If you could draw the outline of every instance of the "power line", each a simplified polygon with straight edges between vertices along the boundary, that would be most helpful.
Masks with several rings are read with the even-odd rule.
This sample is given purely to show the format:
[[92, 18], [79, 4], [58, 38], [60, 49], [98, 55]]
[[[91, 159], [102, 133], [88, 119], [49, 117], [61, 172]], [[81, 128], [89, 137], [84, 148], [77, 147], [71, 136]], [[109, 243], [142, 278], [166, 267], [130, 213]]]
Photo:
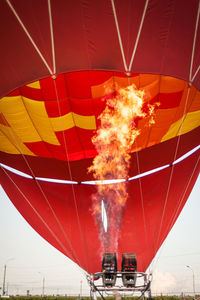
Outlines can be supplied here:
[[174, 255], [166, 256], [159, 257], [161, 258], [159, 259], [164, 258], [177, 257], [181, 256], [196, 255], [200, 255], [200, 252], [195, 252], [191, 253], [179, 254]]

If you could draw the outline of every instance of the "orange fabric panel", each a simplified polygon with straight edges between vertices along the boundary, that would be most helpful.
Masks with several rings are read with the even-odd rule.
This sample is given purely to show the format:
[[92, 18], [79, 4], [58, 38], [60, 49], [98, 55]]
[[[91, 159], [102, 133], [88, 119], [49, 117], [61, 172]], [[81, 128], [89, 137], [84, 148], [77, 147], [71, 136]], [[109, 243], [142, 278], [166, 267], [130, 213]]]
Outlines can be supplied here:
[[196, 90], [195, 90], [194, 94], [190, 97], [193, 98], [191, 102], [191, 104], [188, 110], [188, 112], [192, 112], [200, 110], [200, 92]]
[[140, 74], [139, 77], [139, 88], [144, 88], [146, 86], [151, 84], [156, 81], [160, 81], [160, 75], [148, 74]]
[[[175, 112], [176, 112], [176, 108], [173, 108], [169, 109], [162, 109], [164, 110], [158, 109], [156, 112], [154, 121], [156, 122], [151, 126], [149, 127], [147, 123], [144, 120], [140, 121], [138, 125], [141, 130], [144, 130], [145, 127], [149, 132], [148, 139], [146, 142], [146, 146], [151, 146], [161, 142], [161, 140], [163, 136], [168, 130], [171, 124], [172, 119]], [[141, 134], [137, 139], [137, 143], [142, 143], [142, 131]], [[144, 124], [145, 122], [146, 124], [146, 125]]]
[[7, 121], [2, 112], [0, 112], [0, 124], [2, 124], [2, 125], [10, 127], [9, 123]]
[[160, 85], [160, 92], [163, 93], [173, 93], [182, 91], [182, 90], [188, 86], [186, 82], [182, 80], [168, 76], [161, 76]]

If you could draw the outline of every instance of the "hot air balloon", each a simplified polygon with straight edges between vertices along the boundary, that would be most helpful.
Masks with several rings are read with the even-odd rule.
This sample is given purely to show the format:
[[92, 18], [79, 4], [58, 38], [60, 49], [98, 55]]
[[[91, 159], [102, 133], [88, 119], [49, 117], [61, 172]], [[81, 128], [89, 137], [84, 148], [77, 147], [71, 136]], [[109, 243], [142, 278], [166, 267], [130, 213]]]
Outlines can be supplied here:
[[[0, 74], [0, 182], [13, 204], [32, 227], [47, 241], [89, 273], [101, 271], [102, 255], [98, 224], [95, 220], [92, 210], [92, 196], [95, 192], [97, 184], [88, 169], [98, 153], [91, 140], [99, 126], [99, 117], [106, 105], [102, 99], [112, 97], [118, 88], [125, 88], [131, 84], [145, 92], [144, 102], [151, 105], [159, 103], [154, 112], [154, 123], [149, 125], [148, 118], [136, 118], [135, 123], [140, 132], [130, 152], [131, 157], [128, 177], [122, 183], [127, 186], [128, 197], [122, 213], [117, 240], [117, 260], [120, 267], [122, 253], [135, 253], [137, 258], [137, 269], [141, 272], [145, 271], [170, 231], [185, 204], [199, 173], [200, 99], [200, 4], [198, 0], [185, 1], [165, 0], [92, 0], [58, 1], [52, 0], [24, 1], [5, 0], [0, 2], [1, 41], [0, 54], [1, 65]], [[109, 217], [104, 235], [109, 235]]]

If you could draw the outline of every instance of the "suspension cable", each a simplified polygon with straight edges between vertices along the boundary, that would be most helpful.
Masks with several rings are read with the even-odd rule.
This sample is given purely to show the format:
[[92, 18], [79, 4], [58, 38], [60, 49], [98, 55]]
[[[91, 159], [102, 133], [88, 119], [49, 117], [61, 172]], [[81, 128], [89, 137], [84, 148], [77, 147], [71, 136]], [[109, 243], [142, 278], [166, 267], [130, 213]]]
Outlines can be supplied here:
[[192, 78], [192, 74], [193, 64], [195, 49], [196, 45], [196, 39], [197, 35], [198, 27], [200, 12], [200, 0], [199, 1], [198, 10], [196, 20], [195, 29], [193, 41], [192, 53], [191, 57], [190, 70], [189, 76], [189, 80], [193, 82], [199, 70], [200, 66], [200, 64], [196, 72]]
[[13, 13], [21, 26], [27, 36], [35, 49], [45, 65], [51, 75], [54, 73], [52, 71], [46, 60], [37, 46], [27, 29], [20, 18], [10, 1], [11, 0], [6, 0], [6, 1], [10, 8]]
[[[176, 145], [175, 150], [173, 161], [175, 161], [177, 156], [179, 146], [181, 137], [181, 133], [184, 121], [186, 117], [186, 113], [189, 96], [191, 88], [192, 82], [190, 82], [188, 87], [187, 92], [184, 108], [182, 119], [181, 118], [181, 123], [176, 135], [178, 136]], [[157, 241], [157, 245], [159, 244], [159, 240], [163, 223], [166, 207], [168, 199], [169, 193], [171, 186], [172, 178], [174, 170], [174, 165], [172, 165], [169, 180], [167, 190], [164, 203], [164, 208], [162, 214]], [[200, 0], [198, 10], [196, 22], [195, 31], [194, 35], [192, 52], [190, 64], [190, 69], [189, 78], [191, 81], [193, 65], [194, 53], [196, 41], [196, 37], [199, 19], [200, 9]]]
[[138, 31], [136, 40], [132, 54], [131, 60], [130, 61], [128, 70], [131, 71], [132, 66], [135, 55], [137, 48], [138, 44], [142, 29], [146, 13], [148, 5], [149, 0], [146, 0], [142, 16], [140, 23], [139, 29]]
[[[171, 186], [174, 169], [174, 165], [172, 165], [171, 168], [169, 179], [168, 183], [167, 190], [165, 198], [164, 205], [162, 212], [161, 220], [159, 228], [158, 236], [156, 244], [158, 244], [160, 236], [163, 223], [165, 212], [168, 200], [169, 193]], [[175, 161], [177, 157], [178, 149], [180, 141], [181, 136], [181, 132], [185, 118], [187, 105], [188, 103], [189, 96], [191, 87], [189, 86], [187, 90], [187, 93], [184, 108], [183, 114], [181, 122], [181, 124], [178, 130], [177, 135], [178, 136], [176, 145], [175, 150], [174, 156], [172, 161]]]
[[[73, 178], [72, 177], [71, 167], [69, 161], [68, 149], [67, 144], [66, 138], [64, 132], [64, 126], [63, 121], [61, 117], [61, 110], [59, 100], [57, 87], [56, 83], [56, 79], [52, 81], [54, 81], [54, 86], [56, 94], [56, 98], [58, 109], [59, 114], [60, 118], [60, 123], [61, 125], [63, 138], [65, 151], [67, 160], [67, 164], [70, 178], [71, 182]], [[78, 209], [76, 196], [75, 194], [74, 185], [71, 185], [72, 189], [73, 201], [74, 201], [75, 209], [77, 217], [78, 225], [81, 239], [81, 243], [84, 254], [87, 267], [88, 269], [88, 263], [87, 256], [85, 250], [86, 246], [84, 244], [83, 234], [82, 232], [80, 220]]]
[[[16, 11], [12, 5], [9, 0], [6, 0], [7, 3], [15, 16], [26, 34], [32, 44], [44, 63], [48, 70], [51, 75], [53, 74], [53, 73], [47, 62], [39, 49], [31, 36], [20, 18]], [[58, 219], [46, 196], [38, 181], [35, 179], [35, 181], [42, 194], [51, 210], [51, 211], [55, 218], [69, 245], [73, 252], [74, 254], [74, 249], [73, 249], [71, 244], [64, 231], [63, 228]], [[52, 19], [51, 10], [50, 1], [48, 1], [48, 7], [49, 15], [50, 27], [52, 46], [52, 52], [53, 60], [54, 70], [56, 70], [55, 59], [55, 50], [54, 46], [53, 29]], [[21, 153], [31, 173], [33, 178], [35, 178], [36, 178], [27, 160], [24, 155], [23, 155], [21, 150], [19, 151], [20, 147], [18, 147], [18, 151]]]
[[177, 207], [177, 208], [173, 216], [172, 216], [168, 226], [168, 230], [167, 228], [166, 232], [169, 232], [171, 229], [177, 217], [178, 213], [178, 212], [180, 209], [181, 205], [183, 202], [189, 186], [193, 177], [197, 167], [200, 160], [200, 153], [194, 167], [193, 168], [192, 172], [185, 189], [182, 195], [181, 199], [178, 204]]
[[[146, 247], [148, 248], [147, 230], [147, 228], [145, 216], [144, 203], [144, 199], [142, 185], [141, 178], [139, 178], [138, 181], [139, 182], [140, 196], [142, 208], [143, 223], [144, 225], [145, 239]], [[137, 164], [138, 174], [140, 174], [140, 168], [139, 155], [137, 149], [137, 144], [135, 140], [136, 150], [136, 158]], [[150, 253], [148, 250], [148, 260], [150, 263]]]
[[49, 19], [50, 27], [51, 41], [52, 51], [53, 67], [53, 71], [54, 75], [56, 73], [56, 69], [55, 54], [54, 36], [53, 29], [52, 13], [51, 6], [51, 0], [48, 0], [48, 5]]
[[45, 193], [44, 192], [33, 171], [26, 157], [23, 153], [13, 131], [12, 130], [10, 126], [9, 129], [9, 130], [13, 139], [14, 143], [14, 145], [19, 152], [22, 156], [33, 178], [34, 179], [37, 186], [43, 196], [53, 215], [57, 223], [65, 238], [71, 249], [76, 261], [80, 264], [80, 262], [68, 238], [66, 235], [62, 226], [56, 215], [56, 214], [48, 200]]
[[117, 14], [116, 12], [114, 0], [111, 0], [112, 7], [115, 23], [116, 28], [119, 42], [122, 58], [124, 66], [125, 71], [128, 71], [126, 60], [123, 47], [120, 31], [118, 21]]
[[[176, 219], [182, 203], [184, 199], [191, 181], [193, 177], [197, 167], [200, 160], [200, 154], [196, 162], [195, 166], [194, 166], [187, 184], [183, 193], [181, 199], [178, 204], [174, 214], [171, 219], [167, 228], [164, 235], [168, 233], [172, 228]], [[156, 267], [161, 256], [163, 250], [166, 243], [166, 238], [161, 246], [160, 251], [156, 259], [154, 258], [153, 262], [151, 267], [152, 269]]]
[[[138, 181], [139, 183], [140, 197], [142, 208], [142, 215], [144, 227], [145, 239], [146, 246], [148, 245], [147, 236], [147, 229], [145, 217], [144, 204], [144, 200], [142, 186], [141, 178], [139, 176]], [[134, 142], [136, 149], [136, 157], [137, 167], [138, 175], [140, 175], [141, 174], [140, 167], [139, 157], [138, 150], [137, 142], [136, 141]], [[150, 262], [150, 255], [148, 251], [148, 259]], [[128, 77], [128, 82], [130, 86], [130, 77]], [[134, 121], [134, 117], [131, 118], [133, 118], [133, 122], [135, 123]]]
[[[149, 0], [146, 0], [146, 1], [142, 17], [139, 28], [135, 45], [133, 51], [131, 59], [129, 66], [129, 68], [127, 68], [127, 65], [124, 52], [121, 36], [118, 22], [117, 15], [115, 7], [114, 0], [111, 0], [111, 1], [115, 23], [117, 31], [118, 38], [123, 61], [125, 70], [126, 71], [130, 70], [132, 66], [133, 61], [137, 47], [139, 40], [143, 24]], [[143, 193], [142, 188], [141, 179], [139, 178], [140, 198], [141, 198], [142, 208], [143, 219], [144, 225], [145, 236], [146, 246], [147, 244], [147, 231], [145, 218], [144, 205]], [[137, 145], [135, 142], [136, 147], [136, 151], [137, 165], [138, 171], [140, 175], [139, 157], [138, 159], [138, 156]], [[130, 82], [130, 79], [127, 80]]]
[[[69, 251], [69, 250], [66, 249], [64, 245], [51, 229], [40, 214], [39, 213], [35, 207], [34, 209], [34, 207], [20, 188], [15, 182], [5, 169], [4, 169], [0, 164], [1, 168], [6, 175], [16, 188], [18, 191], [29, 205], [33, 210], [44, 225], [53, 237], [58, 243], [65, 253], [70, 259], [74, 259], [74, 258]], [[85, 275], [89, 273], [85, 271], [85, 270], [81, 268], [80, 264], [75, 263], [75, 266]]]
[[16, 188], [18, 191], [29, 205], [41, 221], [51, 234], [59, 244], [66, 254], [66, 255], [70, 257], [71, 256], [68, 251], [62, 243], [57, 237], [45, 221], [34, 206], [31, 203], [26, 196], [22, 191], [18, 185], [15, 182], [4, 168], [3, 168], [0, 164], [1, 168], [6, 175]]

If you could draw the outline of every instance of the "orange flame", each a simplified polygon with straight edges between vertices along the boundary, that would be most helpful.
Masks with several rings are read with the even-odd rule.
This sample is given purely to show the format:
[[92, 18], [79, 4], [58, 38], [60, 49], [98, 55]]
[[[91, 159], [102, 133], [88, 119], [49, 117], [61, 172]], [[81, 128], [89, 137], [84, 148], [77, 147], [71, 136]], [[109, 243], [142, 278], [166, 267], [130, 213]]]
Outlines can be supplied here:
[[[93, 165], [88, 168], [89, 172], [93, 172], [94, 180], [128, 179], [128, 174], [130, 162], [130, 154], [133, 143], [140, 132], [135, 126], [134, 119], [138, 117], [144, 118], [147, 114], [143, 111], [144, 97], [144, 91], [139, 90], [133, 85], [118, 90], [116, 97], [107, 100], [106, 107], [99, 117], [101, 124], [92, 140], [98, 153], [98, 154], [93, 161]], [[117, 250], [118, 239], [123, 210], [128, 196], [126, 182], [119, 182], [121, 183], [97, 185], [97, 193], [92, 195], [93, 201], [93, 213], [99, 228], [101, 243], [102, 241], [102, 252], [109, 251], [113, 252]], [[108, 232], [105, 233], [102, 225], [101, 216], [101, 201], [104, 200], [104, 205], [107, 213], [108, 223]], [[153, 105], [148, 105], [148, 111], [148, 115], [153, 115], [154, 109]], [[150, 122], [153, 121], [151, 117]]]

